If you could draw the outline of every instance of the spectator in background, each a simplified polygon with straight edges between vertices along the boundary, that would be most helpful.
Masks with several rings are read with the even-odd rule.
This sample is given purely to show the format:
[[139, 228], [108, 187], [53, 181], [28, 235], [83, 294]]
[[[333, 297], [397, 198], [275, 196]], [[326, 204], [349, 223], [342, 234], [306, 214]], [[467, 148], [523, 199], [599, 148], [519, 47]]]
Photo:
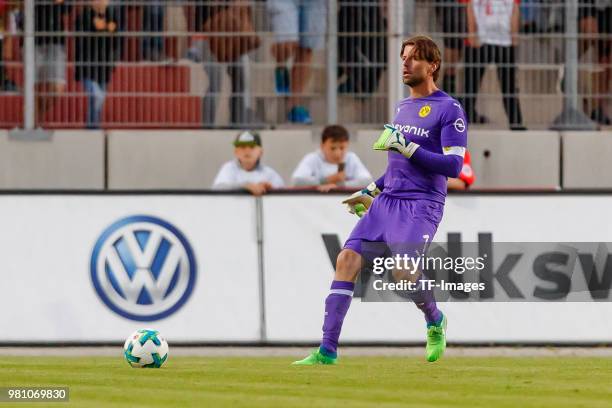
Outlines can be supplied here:
[[471, 158], [470, 154], [468, 150], [466, 150], [465, 153], [463, 165], [460, 173], [458, 178], [448, 178], [448, 190], [466, 190], [474, 183], [475, 179], [475, 175], [472, 168], [471, 163]]
[[[109, 6], [109, 0], [92, 0], [83, 9], [77, 17], [75, 25], [76, 36], [75, 43], [75, 79], [82, 82], [88, 97], [87, 128], [99, 128], [104, 100], [106, 95], [106, 87], [111, 78], [116, 62], [120, 58], [122, 46], [122, 38], [120, 33], [122, 29], [119, 6]], [[90, 36], [82, 33], [92, 33]]]
[[124, 21], [121, 26], [127, 29], [127, 18], [128, 12], [127, 8], [136, 8], [141, 14], [141, 31], [146, 34], [140, 38], [141, 59], [157, 62], [166, 60], [164, 49], [164, 37], [155, 34], [164, 32], [165, 4], [168, 0], [115, 0], [115, 3], [122, 5], [121, 17]]
[[319, 191], [326, 192], [339, 187], [364, 187], [372, 181], [372, 176], [355, 153], [348, 151], [349, 145], [349, 133], [345, 127], [338, 125], [331, 125], [323, 129], [320, 149], [305, 156], [294, 171], [292, 177], [293, 184], [297, 186], [317, 186]]
[[[267, 6], [275, 36], [275, 42], [272, 47], [272, 54], [278, 64], [275, 70], [275, 86], [278, 94], [289, 94], [288, 105], [289, 109], [288, 120], [294, 123], [308, 124], [312, 123], [312, 118], [302, 95], [310, 79], [312, 72], [313, 51], [323, 48], [325, 41], [326, 25], [326, 2], [322, 0], [267, 0]], [[291, 73], [287, 67], [288, 61], [293, 57]]]
[[246, 189], [254, 195], [259, 196], [273, 189], [284, 187], [284, 182], [278, 173], [270, 167], [262, 164], [261, 159], [263, 152], [260, 135], [255, 132], [246, 131], [237, 135], [234, 144], [234, 153], [235, 159], [224, 164], [219, 171], [213, 183], [212, 189], [223, 190], [227, 190]]
[[456, 76], [456, 66], [461, 59], [461, 54], [463, 50], [465, 33], [466, 29], [465, 5], [458, 0], [442, 0], [442, 4], [436, 8], [436, 14], [440, 20], [442, 31], [444, 35], [443, 43], [444, 45], [444, 69], [441, 88], [446, 92], [456, 98], [457, 97]]
[[[260, 40], [253, 29], [251, 10], [250, 6], [227, 1], [215, 2], [196, 0], [195, 15], [195, 31], [201, 31], [205, 33], [193, 44], [188, 53], [188, 57], [197, 62], [203, 62], [203, 66], [208, 78], [208, 88], [203, 99], [203, 127], [214, 127], [216, 120], [217, 102], [220, 97], [223, 73], [227, 72], [230, 78], [231, 85], [230, 106], [230, 125], [239, 127], [247, 124], [252, 124], [255, 120], [254, 112], [249, 108], [247, 99], [244, 66], [248, 58], [247, 53], [260, 46]], [[231, 33], [227, 36], [217, 35], [221, 33]], [[211, 33], [216, 35], [205, 35]]]
[[35, 80], [36, 86], [36, 107], [37, 123], [42, 122], [45, 114], [52, 105], [54, 97], [64, 92], [66, 85], [66, 58], [64, 28], [64, 17], [73, 9], [68, 0], [35, 0], [35, 54], [36, 76]]
[[551, 2], [554, 0], [522, 0], [520, 4], [520, 10], [521, 18], [520, 31], [524, 33], [542, 33], [547, 31], [551, 23], [554, 24], [554, 15], [552, 20], [550, 14], [552, 7], [551, 3], [544, 5], [543, 2]]
[[[603, 125], [608, 125], [612, 124], [611, 118], [607, 115], [608, 104], [612, 91], [610, 84], [612, 77], [612, 0], [579, 0], [579, 31], [588, 36], [582, 43], [580, 53], [583, 54], [592, 45], [596, 47], [597, 55], [597, 61], [601, 65], [601, 69], [594, 74], [594, 81], [593, 92], [599, 96], [591, 99], [588, 104], [591, 111], [590, 118], [594, 121]], [[599, 38], [592, 38], [600, 33]]]
[[523, 125], [516, 83], [516, 50], [520, 20], [519, 0], [463, 0], [467, 5], [466, 11], [468, 32], [467, 45], [465, 52], [465, 99], [463, 103], [469, 121], [473, 123], [484, 123], [488, 119], [476, 114], [475, 108], [476, 98], [486, 66], [492, 63], [497, 64], [497, 75], [502, 89], [503, 103], [506, 114], [512, 130], [526, 130]]
[[363, 97], [376, 91], [387, 63], [387, 26], [384, 14], [383, 2], [369, 0], [349, 1], [339, 1], [338, 22], [338, 65], [339, 83], [338, 92], [348, 94], [359, 94]]
[[153, 33], [160, 33], [164, 31], [165, 6], [161, 0], [150, 0], [142, 5], [143, 17], [142, 26], [143, 24], [143, 31], [149, 33], [149, 34], [142, 38], [141, 48], [142, 48], [143, 59], [153, 61], [161, 61], [165, 59], [164, 48], [164, 37], [160, 36], [154, 36]]
[[9, 79], [4, 64], [4, 55], [10, 55], [10, 41], [6, 41], [5, 33], [9, 32], [11, 9], [8, 0], [0, 0], [0, 91], [12, 92], [17, 90], [17, 86], [13, 81]]

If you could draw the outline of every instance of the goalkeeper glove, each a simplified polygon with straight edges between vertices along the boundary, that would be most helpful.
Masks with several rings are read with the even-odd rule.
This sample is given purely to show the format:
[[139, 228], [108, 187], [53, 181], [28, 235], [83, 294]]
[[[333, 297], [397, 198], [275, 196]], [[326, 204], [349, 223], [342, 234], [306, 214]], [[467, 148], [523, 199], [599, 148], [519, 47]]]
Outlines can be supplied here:
[[393, 126], [386, 124], [383, 132], [373, 146], [373, 150], [379, 150], [386, 151], [390, 150], [397, 151], [409, 159], [420, 146], [413, 142], [407, 142], [403, 134]]
[[354, 193], [346, 199], [342, 201], [343, 204], [347, 204], [348, 210], [351, 214], [355, 214], [361, 218], [367, 211], [371, 205], [375, 197], [382, 192], [378, 188], [374, 182], [372, 182], [365, 188], [361, 190]]

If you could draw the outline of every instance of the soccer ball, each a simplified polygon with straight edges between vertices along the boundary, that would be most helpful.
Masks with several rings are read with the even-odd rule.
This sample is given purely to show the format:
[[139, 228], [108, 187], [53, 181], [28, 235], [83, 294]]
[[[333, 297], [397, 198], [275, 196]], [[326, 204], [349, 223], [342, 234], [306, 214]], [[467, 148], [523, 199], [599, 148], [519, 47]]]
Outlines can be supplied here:
[[129, 365], [136, 368], [159, 368], [167, 361], [169, 348], [165, 339], [161, 336], [157, 330], [147, 329], [141, 329], [136, 331], [128, 337], [124, 345], [124, 356]]

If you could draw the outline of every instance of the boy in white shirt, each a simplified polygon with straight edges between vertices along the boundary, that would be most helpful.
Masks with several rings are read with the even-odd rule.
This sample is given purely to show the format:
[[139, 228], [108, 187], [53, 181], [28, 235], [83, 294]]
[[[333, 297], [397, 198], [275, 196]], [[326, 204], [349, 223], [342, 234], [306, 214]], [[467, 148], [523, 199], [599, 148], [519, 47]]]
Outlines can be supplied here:
[[297, 186], [316, 186], [319, 191], [326, 192], [339, 187], [362, 187], [368, 185], [372, 180], [372, 176], [355, 153], [348, 151], [349, 143], [349, 133], [345, 127], [338, 125], [331, 125], [323, 129], [320, 149], [305, 156], [294, 171], [292, 177], [293, 184]]
[[218, 190], [230, 190], [245, 189], [257, 196], [264, 194], [271, 189], [280, 188], [284, 187], [284, 182], [278, 173], [272, 168], [261, 163], [261, 159], [263, 152], [260, 135], [256, 132], [246, 131], [238, 134], [233, 144], [235, 145], [234, 153], [235, 159], [224, 164], [219, 171], [214, 181], [212, 188]]

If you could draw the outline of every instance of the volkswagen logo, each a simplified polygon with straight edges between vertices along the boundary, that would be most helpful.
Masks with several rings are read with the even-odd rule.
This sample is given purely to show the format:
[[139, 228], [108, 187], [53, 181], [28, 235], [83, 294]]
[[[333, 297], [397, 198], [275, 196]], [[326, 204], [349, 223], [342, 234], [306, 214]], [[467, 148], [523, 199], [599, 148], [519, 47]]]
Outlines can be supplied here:
[[176, 227], [165, 221], [151, 216], [137, 215], [120, 219], [108, 227], [99, 237], [92, 252], [90, 270], [93, 285], [100, 299], [114, 312], [126, 318], [138, 321], [153, 321], [167, 317], [181, 308], [191, 295], [196, 279], [196, 262], [190, 245], [184, 236]]

